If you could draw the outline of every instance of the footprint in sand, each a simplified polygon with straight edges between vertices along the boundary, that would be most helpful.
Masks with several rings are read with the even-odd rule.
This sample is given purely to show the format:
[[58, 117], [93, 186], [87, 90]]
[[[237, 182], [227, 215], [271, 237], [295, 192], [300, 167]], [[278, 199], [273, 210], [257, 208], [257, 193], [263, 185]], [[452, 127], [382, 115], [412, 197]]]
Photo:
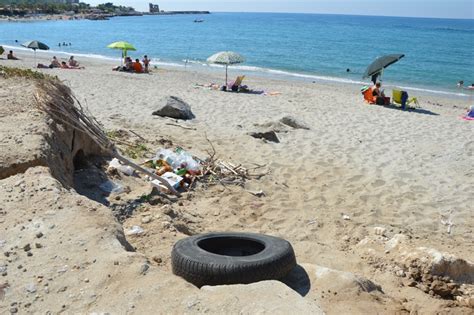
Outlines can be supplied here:
[[386, 182], [382, 180], [377, 180], [371, 184], [372, 187], [377, 188], [385, 185]]
[[354, 176], [348, 179], [350, 180], [347, 181], [352, 182], [356, 182], [360, 181], [363, 177], [363, 175], [358, 175]]
[[471, 142], [467, 142], [464, 146], [465, 150], [466, 150], [467, 156], [473, 156], [474, 154], [474, 141], [469, 141]]

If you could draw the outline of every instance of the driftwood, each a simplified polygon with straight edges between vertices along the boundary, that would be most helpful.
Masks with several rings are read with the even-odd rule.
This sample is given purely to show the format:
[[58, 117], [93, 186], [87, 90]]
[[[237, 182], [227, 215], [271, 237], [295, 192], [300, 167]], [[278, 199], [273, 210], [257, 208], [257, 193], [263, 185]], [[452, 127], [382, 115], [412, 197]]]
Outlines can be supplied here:
[[120, 154], [112, 141], [108, 138], [101, 125], [91, 113], [82, 105], [69, 88], [57, 80], [47, 79], [37, 80], [37, 89], [35, 95], [36, 105], [39, 110], [46, 113], [60, 124], [64, 124], [76, 130], [86, 134], [105, 152], [116, 158], [123, 163], [148, 176], [159, 181], [171, 192], [176, 195], [180, 195], [166, 180], [125, 158]]

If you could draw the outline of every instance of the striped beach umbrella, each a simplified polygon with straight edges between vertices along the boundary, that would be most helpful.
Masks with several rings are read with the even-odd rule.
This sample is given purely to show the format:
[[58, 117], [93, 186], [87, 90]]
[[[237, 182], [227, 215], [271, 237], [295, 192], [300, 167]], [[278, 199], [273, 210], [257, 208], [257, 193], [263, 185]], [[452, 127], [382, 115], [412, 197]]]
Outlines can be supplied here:
[[245, 58], [241, 55], [235, 52], [229, 51], [224, 51], [216, 53], [208, 58], [207, 61], [209, 63], [225, 65], [226, 73], [226, 77], [225, 81], [227, 87], [228, 75], [228, 66], [233, 64], [237, 64], [245, 62]]

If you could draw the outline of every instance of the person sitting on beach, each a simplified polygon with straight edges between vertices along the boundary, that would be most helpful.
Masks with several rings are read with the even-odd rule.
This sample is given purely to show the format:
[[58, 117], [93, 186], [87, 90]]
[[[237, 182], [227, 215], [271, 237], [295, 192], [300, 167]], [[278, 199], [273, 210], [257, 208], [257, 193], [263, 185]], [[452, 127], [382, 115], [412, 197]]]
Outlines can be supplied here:
[[379, 83], [378, 81], [372, 89], [372, 92], [373, 96], [379, 97], [378, 96], [384, 97], [385, 96], [383, 91], [381, 89], [380, 91], [381, 85], [380, 81]]
[[132, 72], [133, 70], [133, 62], [131, 58], [130, 57], [126, 57], [125, 62], [124, 71], [128, 71]]
[[145, 55], [142, 61], [144, 65], [144, 72], [147, 73], [149, 72], [149, 64], [151, 60], [151, 59], [148, 58], [147, 55]]
[[56, 56], [53, 56], [53, 59], [52, 59], [50, 67], [53, 68], [59, 68], [61, 67], [61, 63], [58, 60]]
[[389, 98], [385, 96], [384, 91], [380, 89], [381, 87], [381, 83], [379, 82], [378, 81], [372, 89], [372, 94], [375, 100], [375, 103], [379, 105], [387, 105], [390, 103], [390, 99]]
[[133, 64], [133, 71], [136, 73], [143, 73], [143, 67], [140, 62], [137, 58]]
[[7, 59], [10, 60], [20, 60], [20, 59], [13, 55], [13, 51], [11, 50], [10, 50], [7, 56]]
[[69, 66], [74, 67], [79, 67], [79, 63], [75, 60], [73, 56], [72, 55], [69, 59], [69, 63], [68, 61]]

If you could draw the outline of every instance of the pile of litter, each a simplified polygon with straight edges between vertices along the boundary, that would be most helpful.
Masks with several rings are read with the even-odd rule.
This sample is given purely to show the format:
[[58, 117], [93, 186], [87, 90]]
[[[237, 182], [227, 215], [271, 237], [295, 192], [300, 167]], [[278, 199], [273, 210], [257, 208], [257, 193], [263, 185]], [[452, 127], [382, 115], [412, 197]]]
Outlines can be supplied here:
[[[214, 158], [215, 153], [211, 154], [206, 160], [193, 155], [178, 146], [174, 150], [162, 148], [158, 150], [154, 158], [148, 160], [141, 164], [145, 168], [163, 179], [172, 187], [178, 191], [188, 191], [194, 187], [198, 182], [205, 187], [217, 184], [225, 185], [237, 185], [243, 187], [246, 181], [253, 178], [258, 179], [268, 173], [255, 174], [251, 174], [249, 170], [240, 165], [235, 165], [231, 163], [220, 160]], [[109, 164], [109, 169], [115, 169], [128, 176], [134, 175], [134, 169], [128, 166], [121, 164], [118, 159], [113, 159]], [[168, 194], [172, 192], [160, 182], [148, 176], [144, 176], [155, 187], [161, 192]], [[259, 165], [251, 170], [255, 170], [265, 166]]]

